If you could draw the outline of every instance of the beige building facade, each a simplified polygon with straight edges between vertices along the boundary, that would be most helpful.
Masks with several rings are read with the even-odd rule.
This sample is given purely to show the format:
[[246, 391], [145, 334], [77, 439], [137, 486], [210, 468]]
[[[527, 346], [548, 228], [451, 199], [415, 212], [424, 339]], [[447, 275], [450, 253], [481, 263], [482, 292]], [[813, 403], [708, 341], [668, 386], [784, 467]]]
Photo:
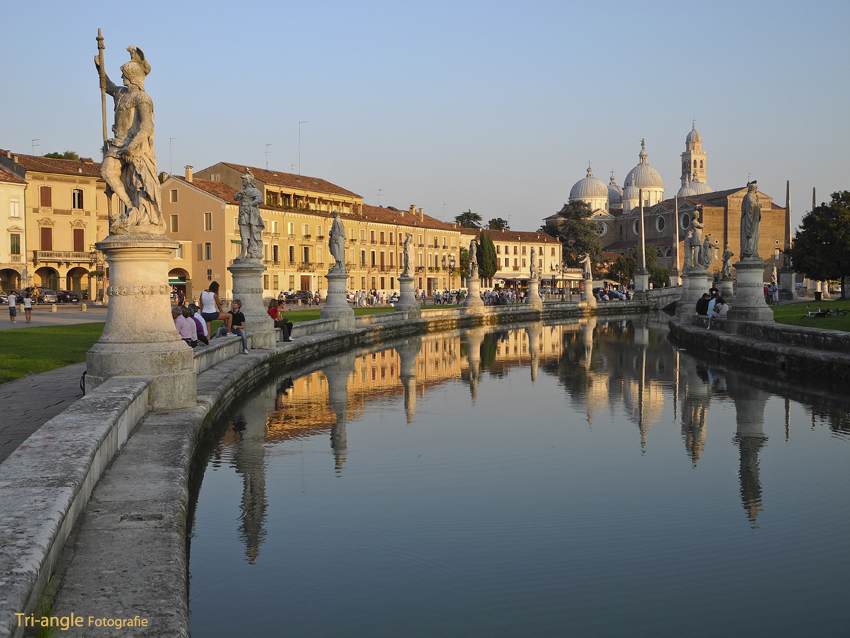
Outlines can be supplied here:
[[25, 212], [26, 192], [26, 181], [5, 170], [0, 169], [0, 222], [2, 226], [4, 236], [0, 245], [0, 291], [20, 290], [27, 277], [26, 248], [26, 216]]

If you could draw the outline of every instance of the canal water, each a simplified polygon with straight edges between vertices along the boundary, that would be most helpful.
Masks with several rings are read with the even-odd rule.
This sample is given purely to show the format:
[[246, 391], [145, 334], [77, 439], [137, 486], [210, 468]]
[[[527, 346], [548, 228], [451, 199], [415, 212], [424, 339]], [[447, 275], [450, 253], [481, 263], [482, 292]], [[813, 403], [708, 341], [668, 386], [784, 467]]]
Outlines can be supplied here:
[[847, 398], [814, 386], [756, 375], [675, 347], [663, 322], [641, 317], [608, 320], [600, 317], [573, 323], [478, 328], [395, 341], [317, 363], [289, 377], [272, 379], [220, 419], [199, 447], [193, 493], [190, 556], [191, 630], [196, 638], [246, 636], [324, 637], [715, 636], [847, 636], [850, 627], [848, 525], [850, 518], [850, 422]]

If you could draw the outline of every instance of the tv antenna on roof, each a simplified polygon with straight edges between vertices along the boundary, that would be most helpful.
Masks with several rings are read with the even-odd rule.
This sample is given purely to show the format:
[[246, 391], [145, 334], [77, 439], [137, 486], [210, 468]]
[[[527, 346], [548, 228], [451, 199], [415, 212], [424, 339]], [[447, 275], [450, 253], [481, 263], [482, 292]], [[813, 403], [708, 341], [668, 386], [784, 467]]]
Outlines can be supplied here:
[[380, 188], [378, 189], [379, 207], [381, 206], [381, 196], [382, 192], [386, 189]]
[[36, 138], [31, 140], [32, 150], [32, 154], [35, 155], [35, 148], [41, 145], [39, 144], [35, 143], [40, 141], [40, 138]]
[[269, 147], [273, 144], [268, 143], [264, 146], [266, 146], [265, 154], [266, 158], [266, 170], [269, 170], [268, 156], [270, 152]]

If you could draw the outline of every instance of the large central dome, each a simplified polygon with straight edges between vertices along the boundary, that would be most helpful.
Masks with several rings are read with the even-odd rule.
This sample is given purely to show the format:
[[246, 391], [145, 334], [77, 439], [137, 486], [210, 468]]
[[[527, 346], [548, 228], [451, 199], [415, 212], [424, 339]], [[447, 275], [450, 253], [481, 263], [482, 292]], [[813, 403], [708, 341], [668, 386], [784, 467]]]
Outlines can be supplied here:
[[663, 180], [658, 172], [647, 163], [648, 154], [646, 152], [642, 141], [642, 149], [639, 155], [639, 164], [630, 171], [625, 180], [626, 185], [633, 185], [639, 188], [664, 188]]
[[608, 198], [609, 192], [608, 187], [600, 180], [594, 177], [591, 169], [588, 168], [586, 177], [574, 184], [570, 192], [570, 200], [576, 199], [597, 198]]

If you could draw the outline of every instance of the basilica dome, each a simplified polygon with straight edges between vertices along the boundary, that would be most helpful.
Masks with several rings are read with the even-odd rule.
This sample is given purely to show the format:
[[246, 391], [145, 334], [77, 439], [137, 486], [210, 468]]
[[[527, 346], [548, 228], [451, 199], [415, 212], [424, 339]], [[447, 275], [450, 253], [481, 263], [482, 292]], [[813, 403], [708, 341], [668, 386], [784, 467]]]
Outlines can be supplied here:
[[694, 196], [698, 194], [691, 186], [689, 182], [680, 188], [677, 194], [677, 197], [682, 198]]
[[585, 199], [608, 198], [609, 194], [609, 189], [602, 181], [594, 177], [591, 168], [588, 168], [586, 177], [574, 184], [569, 195], [570, 200], [579, 199], [583, 200]]
[[609, 202], [611, 207], [619, 207], [622, 201], [623, 189], [617, 184], [612, 173], [608, 187], [608, 194]]
[[694, 143], [701, 142], [701, 135], [697, 132], [695, 128], [695, 123], [692, 127], [692, 131], [687, 135], [686, 139], [686, 143]]
[[642, 149], [639, 155], [639, 164], [630, 171], [626, 178], [626, 184], [630, 183], [637, 187], [646, 189], [651, 188], [659, 188], [663, 190], [664, 186], [663, 181], [659, 173], [646, 162], [648, 156], [642, 142]]
[[690, 187], [697, 195], [714, 192], [707, 184], [701, 182], [695, 175], [690, 182]]

